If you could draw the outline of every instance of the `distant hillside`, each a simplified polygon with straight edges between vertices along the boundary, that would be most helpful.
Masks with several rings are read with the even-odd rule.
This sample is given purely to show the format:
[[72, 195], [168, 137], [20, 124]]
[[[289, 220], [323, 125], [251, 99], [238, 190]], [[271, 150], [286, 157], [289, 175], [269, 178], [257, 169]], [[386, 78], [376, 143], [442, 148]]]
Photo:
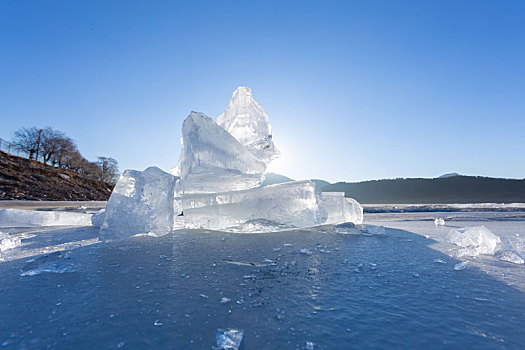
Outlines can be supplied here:
[[[262, 184], [261, 186], [266, 186], [270, 185], [283, 183], [292, 181], [296, 181], [292, 179], [283, 175], [278, 174], [274, 173], [267, 173], [265, 176], [265, 180]], [[314, 179], [310, 180], [316, 185], [317, 189], [321, 190], [326, 186], [330, 184], [330, 183], [324, 180]]]
[[509, 179], [468, 176], [450, 176], [431, 179], [414, 178], [410, 179], [379, 180], [354, 183], [341, 182], [325, 186], [322, 191], [337, 192], [345, 192], [346, 197], [352, 197], [362, 203], [384, 204], [395, 203], [403, 204], [410, 203], [476, 203], [491, 202], [502, 203], [525, 202], [525, 180]]
[[77, 172], [60, 168], [56, 168], [36, 161], [11, 155], [7, 153], [0, 151], [0, 200], [10, 200], [14, 199], [25, 200], [50, 200], [55, 201], [72, 200], [76, 201], [89, 200], [103, 201], [108, 199], [114, 186], [107, 183], [89, 178]]
[[329, 185], [331, 184], [325, 180], [315, 179], [310, 180], [315, 183], [318, 190], [324, 191], [324, 188]]

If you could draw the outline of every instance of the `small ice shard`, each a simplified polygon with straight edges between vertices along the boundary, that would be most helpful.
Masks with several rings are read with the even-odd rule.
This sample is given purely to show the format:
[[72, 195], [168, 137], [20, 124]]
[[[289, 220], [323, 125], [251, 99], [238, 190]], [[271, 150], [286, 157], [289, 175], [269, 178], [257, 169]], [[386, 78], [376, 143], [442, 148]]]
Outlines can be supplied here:
[[434, 263], [445, 264], [446, 264], [446, 261], [443, 260], [438, 258], [439, 259], [435, 259], [434, 262]]
[[103, 225], [105, 217], [105, 209], [101, 209], [96, 213], [92, 215], [91, 219], [91, 223], [93, 227], [99, 228]]
[[511, 250], [504, 250], [497, 253], [498, 259], [501, 261], [522, 265], [525, 263], [524, 259], [515, 252]]
[[[219, 230], [233, 230], [240, 225], [245, 228], [252, 223], [256, 223], [257, 232], [270, 232], [278, 227], [296, 228], [303, 228], [315, 226], [323, 223], [326, 219], [326, 211], [319, 204], [319, 198], [313, 182], [307, 181], [297, 181], [240, 191], [206, 194], [193, 194], [175, 198], [180, 204], [184, 213], [184, 220], [186, 228], [197, 228]], [[266, 226], [262, 223], [270, 224]]]
[[78, 263], [70, 257], [70, 251], [66, 252], [56, 252], [46, 255], [40, 257], [27, 264], [22, 268], [22, 272], [19, 276], [33, 276], [38, 275], [44, 273], [60, 273], [75, 272], [78, 268]]
[[313, 342], [307, 341], [305, 346], [305, 350], [314, 350], [314, 346], [315, 344]]
[[164, 235], [173, 229], [174, 218], [174, 188], [177, 178], [155, 167], [150, 167], [144, 171], [126, 170], [120, 177], [111, 195], [106, 207], [104, 222], [101, 228], [101, 237], [105, 240], [112, 240], [126, 238], [138, 234], [150, 233], [156, 236]]
[[153, 324], [155, 325], [153, 326], [161, 326], [164, 324], [159, 320], [155, 320]]
[[0, 209], [0, 227], [31, 227], [54, 226], [91, 226], [91, 214], [80, 213], [59, 211], [39, 211], [15, 209]]
[[217, 348], [221, 350], [238, 350], [243, 339], [244, 331], [236, 329], [228, 329], [224, 330], [219, 328], [216, 332], [216, 340]]
[[212, 193], [230, 191], [243, 190], [259, 186], [262, 182], [262, 178], [266, 170], [266, 164], [258, 159], [234, 137], [210, 118], [201, 113], [193, 112], [183, 121], [182, 134], [182, 148], [178, 164], [172, 171], [173, 175], [181, 176], [177, 188], [177, 194]]
[[355, 224], [350, 222], [346, 222], [348, 223], [344, 223], [336, 225], [333, 229], [334, 233], [341, 234], [358, 235], [362, 234], [362, 231], [358, 228], [357, 228]]
[[229, 303], [231, 300], [231, 299], [224, 297], [222, 297], [220, 303], [223, 304]]
[[386, 234], [386, 230], [384, 226], [370, 225], [362, 225], [362, 231], [364, 234], [371, 235], [384, 235]]
[[321, 199], [322, 205], [327, 213], [328, 217], [325, 223], [328, 224], [338, 224], [348, 222], [356, 224], [361, 224], [363, 221], [363, 208], [357, 201], [351, 198], [345, 198], [344, 192], [321, 192]]
[[310, 249], [311, 248], [301, 248], [299, 251], [299, 253], [306, 255], [312, 255], [312, 253]]
[[480, 254], [494, 254], [496, 247], [501, 241], [499, 237], [494, 234], [484, 226], [477, 227], [470, 227], [450, 230], [446, 239], [447, 243], [451, 243], [463, 248], [464, 249], [458, 251], [461, 256], [476, 256]]
[[445, 220], [442, 218], [435, 218], [434, 222], [435, 226], [441, 226], [445, 225]]
[[467, 261], [463, 261], [461, 262], [460, 262], [454, 265], [454, 270], [458, 271], [463, 270], [467, 267], [468, 263]]
[[20, 237], [11, 236], [5, 233], [0, 232], [0, 252], [3, 252], [8, 250], [13, 249], [21, 245], [21, 241]]
[[252, 95], [251, 89], [247, 87], [238, 87], [234, 93], [225, 110], [217, 119], [217, 124], [223, 128], [229, 133], [251, 152], [255, 157], [266, 164], [280, 156], [279, 151], [275, 148], [272, 137], [271, 126], [267, 115], [264, 111], [260, 104], [256, 102]]

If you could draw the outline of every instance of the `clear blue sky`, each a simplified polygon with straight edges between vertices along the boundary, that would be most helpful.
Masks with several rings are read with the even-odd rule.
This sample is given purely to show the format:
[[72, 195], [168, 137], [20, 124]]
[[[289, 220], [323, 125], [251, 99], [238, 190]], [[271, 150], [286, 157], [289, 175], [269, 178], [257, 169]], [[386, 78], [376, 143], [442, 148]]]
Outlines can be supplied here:
[[236, 86], [249, 86], [271, 119], [275, 142], [284, 156], [271, 169], [294, 178], [321, 178], [331, 181], [407, 177], [435, 177], [447, 172], [502, 177], [525, 178], [525, 1], [142, 1], [25, 1], [5, 0], [0, 3], [0, 137], [9, 139], [18, 127], [49, 126], [61, 130], [76, 141], [81, 152], [92, 161], [100, 154], [118, 159], [121, 170], [156, 165], [166, 170], [176, 164], [179, 155], [181, 123], [191, 110], [201, 111], [214, 118], [221, 114]]

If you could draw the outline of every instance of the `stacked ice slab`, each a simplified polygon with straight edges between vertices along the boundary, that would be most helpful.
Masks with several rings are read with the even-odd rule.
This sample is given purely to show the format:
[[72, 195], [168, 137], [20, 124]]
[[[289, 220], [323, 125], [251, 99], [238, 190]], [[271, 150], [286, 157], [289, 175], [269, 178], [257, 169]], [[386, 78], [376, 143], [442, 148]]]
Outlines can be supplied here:
[[157, 168], [149, 168], [144, 172], [128, 170], [123, 173], [108, 202], [104, 223], [101, 228], [102, 236], [108, 239], [116, 239], [140, 233], [161, 235], [178, 228], [200, 228], [216, 230], [263, 232], [345, 222], [362, 223], [362, 207], [355, 200], [344, 198], [344, 193], [319, 193], [312, 181], [296, 181], [271, 186], [261, 187], [268, 164], [280, 155], [273, 142], [268, 117], [260, 105], [255, 101], [249, 88], [240, 86], [234, 93], [224, 113], [219, 116], [216, 122], [202, 113], [193, 112], [184, 120], [182, 128], [182, 147], [179, 160], [171, 175]]

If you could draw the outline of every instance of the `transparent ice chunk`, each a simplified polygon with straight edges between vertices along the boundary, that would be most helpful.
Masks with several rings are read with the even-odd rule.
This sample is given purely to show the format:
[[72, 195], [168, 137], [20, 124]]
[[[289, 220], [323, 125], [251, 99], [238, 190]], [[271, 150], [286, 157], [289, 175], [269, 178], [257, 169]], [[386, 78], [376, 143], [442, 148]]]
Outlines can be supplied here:
[[441, 226], [445, 225], [445, 220], [442, 218], [435, 218], [434, 223], [437, 226]]
[[182, 130], [182, 149], [178, 164], [171, 172], [181, 178], [177, 189], [179, 194], [206, 193], [212, 193], [253, 188], [259, 186], [262, 182], [262, 178], [266, 170], [266, 164], [258, 159], [236, 139], [209, 117], [201, 113], [193, 112], [184, 120]]
[[500, 261], [503, 261], [515, 264], [523, 265], [525, 262], [523, 258], [515, 252], [511, 250], [504, 250], [497, 253], [497, 256]]
[[450, 230], [446, 239], [447, 242], [454, 244], [462, 248], [459, 252], [460, 256], [476, 256], [480, 254], [486, 254], [493, 255], [497, 246], [501, 241], [499, 237], [494, 234], [484, 226], [477, 227], [470, 227]]
[[219, 328], [216, 332], [216, 339], [217, 349], [224, 350], [238, 350], [241, 344], [243, 338], [244, 332], [243, 330], [233, 329], [228, 329], [224, 330]]
[[335, 226], [334, 227], [333, 229], [334, 233], [340, 234], [361, 235], [362, 233], [361, 229], [357, 228], [355, 224], [350, 222], [346, 222], [346, 223], [339, 224]]
[[8, 250], [13, 249], [21, 245], [21, 237], [11, 236], [5, 233], [0, 232], [0, 252], [3, 252]]
[[363, 221], [363, 208], [357, 201], [351, 198], [345, 198], [344, 192], [322, 192], [321, 196], [322, 204], [326, 211], [328, 216], [326, 224], [338, 224], [348, 222], [356, 224], [361, 224]]
[[458, 271], [463, 270], [467, 267], [468, 263], [467, 261], [462, 261], [464, 262], [460, 262], [454, 265], [454, 270]]
[[[326, 212], [321, 204], [313, 182], [306, 180], [285, 183], [241, 191], [207, 194], [184, 195], [175, 199], [176, 207], [180, 207], [183, 214], [185, 226], [189, 228], [199, 228], [219, 230], [232, 229], [240, 225], [246, 226], [255, 223], [258, 231], [267, 232], [274, 230], [276, 225], [284, 226], [290, 228], [302, 228], [314, 226], [324, 223], [326, 219]], [[263, 223], [269, 223], [266, 230]]]
[[105, 209], [101, 209], [96, 213], [92, 215], [91, 219], [91, 223], [93, 227], [95, 227], [99, 228], [103, 225], [105, 217]]
[[217, 118], [217, 124], [227, 131], [253, 154], [258, 159], [266, 164], [280, 156], [279, 151], [275, 148], [272, 137], [272, 132], [268, 117], [259, 103], [256, 102], [252, 95], [251, 89], [247, 87], [238, 87], [233, 94], [231, 99], [226, 108], [225, 112]]
[[104, 222], [100, 230], [102, 238], [106, 240], [122, 239], [137, 234], [149, 233], [156, 236], [164, 235], [173, 229], [174, 218], [174, 210], [173, 203], [175, 182], [177, 178], [155, 167], [150, 167], [144, 171], [126, 170], [120, 177], [111, 195], [106, 207]]

